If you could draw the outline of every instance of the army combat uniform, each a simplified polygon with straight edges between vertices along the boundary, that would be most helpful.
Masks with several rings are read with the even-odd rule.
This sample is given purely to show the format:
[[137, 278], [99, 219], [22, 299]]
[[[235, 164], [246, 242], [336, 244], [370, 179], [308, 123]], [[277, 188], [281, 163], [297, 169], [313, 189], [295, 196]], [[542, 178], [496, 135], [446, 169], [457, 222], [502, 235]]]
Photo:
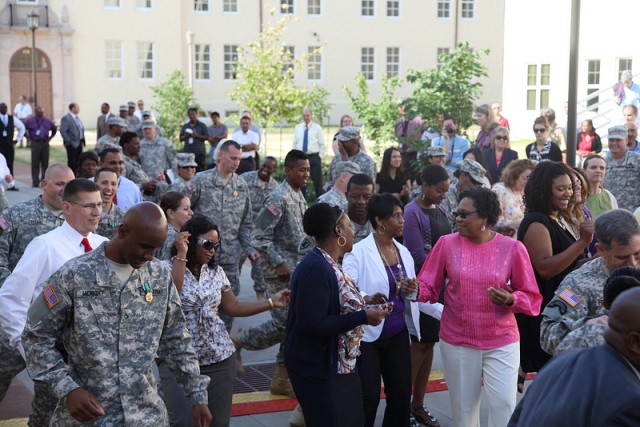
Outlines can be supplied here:
[[[200, 375], [198, 362], [169, 270], [157, 260], [145, 263], [140, 269], [134, 270], [124, 285], [108, 265], [104, 244], [93, 251], [71, 260], [53, 275], [41, 294], [30, 307], [23, 338], [29, 374], [34, 380], [49, 383], [61, 400], [53, 415], [51, 426], [66, 426], [80, 424], [69, 415], [65, 398], [74, 388], [82, 387], [94, 395], [105, 410], [105, 415], [91, 422], [92, 426], [168, 426], [167, 409], [158, 394], [152, 368], [156, 355], [168, 364], [193, 404], [207, 404], [207, 385], [210, 378]], [[55, 346], [57, 340], [63, 342], [68, 355], [66, 364]]]
[[183, 178], [178, 175], [177, 174], [175, 178], [168, 187], [167, 191], [176, 191], [184, 194], [188, 197], [191, 198], [192, 193], [195, 188], [193, 183], [193, 179], [189, 181], [185, 181]]
[[553, 299], [549, 303], [543, 311], [543, 316], [540, 333], [540, 343], [543, 350], [552, 355], [556, 355], [568, 349], [589, 347], [605, 343], [602, 335], [606, 325], [594, 324], [584, 324], [589, 320], [607, 314], [607, 310], [602, 306], [603, 290], [604, 285], [610, 273], [603, 258], [596, 258], [566, 276], [558, 288]]
[[142, 168], [148, 176], [157, 179], [158, 175], [169, 169], [176, 171], [177, 163], [176, 151], [172, 144], [164, 138], [156, 137], [155, 140], [142, 139], [140, 145], [139, 160]]
[[640, 207], [640, 154], [635, 153], [628, 150], [621, 159], [614, 159], [607, 155], [606, 162], [606, 174], [602, 185], [613, 194], [617, 201], [619, 208], [633, 212], [636, 208]]
[[[146, 201], [151, 201], [155, 203], [159, 203], [159, 195], [163, 195], [166, 191], [168, 184], [163, 181], [158, 181], [149, 177], [142, 167], [137, 158], [131, 158], [125, 155], [123, 155], [125, 170], [123, 176], [134, 182], [140, 188], [143, 195], [143, 199]], [[148, 193], [142, 192], [142, 185], [148, 182], [154, 182], [156, 187], [154, 193]]]
[[116, 236], [118, 228], [121, 223], [124, 216], [124, 211], [119, 207], [113, 203], [110, 209], [106, 211], [104, 209], [97, 229], [95, 232], [97, 234], [105, 237], [109, 239], [113, 239]]
[[[289, 281], [282, 281], [277, 278], [276, 267], [284, 262], [292, 275], [297, 264], [298, 258], [298, 247], [305, 235], [303, 230], [302, 219], [307, 206], [302, 191], [295, 192], [286, 180], [280, 184], [269, 194], [257, 219], [252, 241], [254, 246], [260, 253], [259, 263], [265, 282], [267, 290], [267, 297], [273, 295], [279, 291], [289, 287]], [[272, 319], [258, 326], [245, 330], [241, 337], [242, 347], [251, 350], [259, 350], [284, 341], [284, 337], [288, 308], [276, 308], [271, 311]], [[277, 357], [277, 363], [284, 364], [282, 345]]]
[[[376, 177], [376, 168], [375, 163], [369, 155], [360, 150], [356, 154], [348, 158], [348, 161], [358, 164], [360, 167], [360, 172], [369, 175], [375, 183]], [[341, 155], [337, 154], [332, 160], [328, 172], [328, 180], [324, 187], [327, 189], [331, 188], [337, 177], [337, 173], [335, 172], [336, 166], [339, 162], [343, 161]]]
[[[252, 210], [252, 220], [255, 226], [255, 221], [263, 206], [263, 203], [267, 196], [277, 187], [278, 182], [270, 176], [269, 181], [265, 182], [258, 177], [259, 171], [250, 171], [239, 175], [247, 182], [251, 196]], [[251, 271], [251, 277], [254, 282], [254, 291], [263, 293], [267, 290], [257, 261], [251, 261], [252, 268]], [[240, 258], [239, 267], [239, 272], [247, 257], [246, 255]]]
[[336, 187], [332, 187], [331, 189], [320, 196], [317, 200], [317, 202], [322, 203], [326, 203], [332, 206], [335, 206], [345, 211], [347, 210], [348, 202], [345, 195], [334, 188]]

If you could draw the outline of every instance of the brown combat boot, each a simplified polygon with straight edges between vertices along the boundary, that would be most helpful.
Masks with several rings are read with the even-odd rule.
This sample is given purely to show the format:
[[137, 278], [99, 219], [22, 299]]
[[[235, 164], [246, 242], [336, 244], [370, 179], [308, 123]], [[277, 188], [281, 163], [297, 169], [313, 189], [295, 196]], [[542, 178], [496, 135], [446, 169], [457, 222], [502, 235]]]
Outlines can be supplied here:
[[288, 374], [286, 367], [282, 364], [276, 364], [276, 369], [271, 383], [270, 390], [272, 394], [288, 396], [289, 397], [295, 398], [295, 394], [292, 387]]

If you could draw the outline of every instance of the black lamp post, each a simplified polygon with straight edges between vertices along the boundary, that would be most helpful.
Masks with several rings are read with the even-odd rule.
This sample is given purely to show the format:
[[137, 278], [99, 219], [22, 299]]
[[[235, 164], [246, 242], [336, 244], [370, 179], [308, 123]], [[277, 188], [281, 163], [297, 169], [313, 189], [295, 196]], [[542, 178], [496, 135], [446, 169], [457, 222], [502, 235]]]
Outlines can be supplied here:
[[34, 8], [31, 13], [32, 14], [27, 15], [27, 21], [29, 29], [32, 31], [32, 72], [33, 94], [33, 98], [34, 108], [37, 104], [38, 106], [37, 93], [36, 64], [36, 52], [35, 33], [39, 26], [39, 15]]

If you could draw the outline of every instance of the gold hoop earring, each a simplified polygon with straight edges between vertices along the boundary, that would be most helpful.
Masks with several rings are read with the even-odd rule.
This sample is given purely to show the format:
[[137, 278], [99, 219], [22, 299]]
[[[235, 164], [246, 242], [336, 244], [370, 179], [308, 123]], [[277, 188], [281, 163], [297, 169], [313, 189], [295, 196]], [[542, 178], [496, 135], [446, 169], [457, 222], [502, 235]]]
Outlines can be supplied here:
[[[338, 246], [342, 247], [346, 246], [347, 241], [345, 237], [343, 236], [339, 236], [337, 240], [337, 242]], [[341, 239], [343, 239], [342, 242], [341, 244]]]
[[381, 227], [381, 231], [378, 233], [383, 236], [386, 231], [386, 226], [385, 228], [384, 224], [380, 224], [378, 227], [379, 230]]

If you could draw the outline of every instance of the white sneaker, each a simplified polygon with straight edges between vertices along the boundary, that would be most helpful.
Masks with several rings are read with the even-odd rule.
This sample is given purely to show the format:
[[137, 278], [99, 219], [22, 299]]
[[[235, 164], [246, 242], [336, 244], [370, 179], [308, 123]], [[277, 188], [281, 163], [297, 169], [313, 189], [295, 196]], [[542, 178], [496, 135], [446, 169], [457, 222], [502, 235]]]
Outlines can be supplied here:
[[305, 426], [305, 422], [301, 406], [297, 404], [297, 406], [293, 411], [290, 418], [289, 423], [290, 427], [303, 427]]

